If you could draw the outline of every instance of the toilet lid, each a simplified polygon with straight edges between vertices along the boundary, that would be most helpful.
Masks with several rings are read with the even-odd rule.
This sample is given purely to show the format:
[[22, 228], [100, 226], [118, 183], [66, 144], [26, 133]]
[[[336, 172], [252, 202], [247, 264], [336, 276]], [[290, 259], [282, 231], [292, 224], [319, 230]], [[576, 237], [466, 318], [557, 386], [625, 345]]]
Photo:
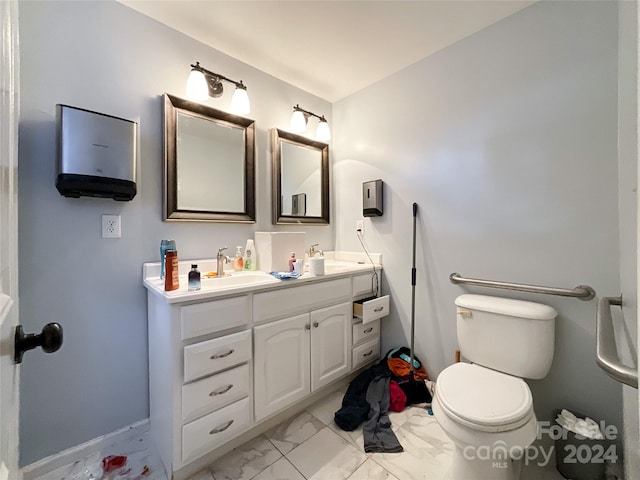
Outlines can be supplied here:
[[437, 379], [436, 394], [442, 407], [455, 417], [479, 427], [484, 426], [491, 430], [495, 427], [502, 426], [511, 426], [515, 428], [526, 422], [532, 413], [532, 396], [527, 384], [521, 379], [474, 364], [462, 363], [457, 363], [443, 370]]

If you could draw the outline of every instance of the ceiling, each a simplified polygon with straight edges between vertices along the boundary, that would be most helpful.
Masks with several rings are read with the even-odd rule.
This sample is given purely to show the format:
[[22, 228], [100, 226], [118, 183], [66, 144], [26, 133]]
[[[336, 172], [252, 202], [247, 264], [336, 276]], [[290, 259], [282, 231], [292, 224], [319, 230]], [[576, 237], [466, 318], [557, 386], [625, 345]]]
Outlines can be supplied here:
[[[460, 0], [326, 1], [155, 0], [118, 0], [126, 5], [245, 63], [331, 102], [338, 100], [412, 64], [534, 3], [527, 0]], [[202, 65], [215, 71], [215, 65], [209, 66], [204, 60]]]

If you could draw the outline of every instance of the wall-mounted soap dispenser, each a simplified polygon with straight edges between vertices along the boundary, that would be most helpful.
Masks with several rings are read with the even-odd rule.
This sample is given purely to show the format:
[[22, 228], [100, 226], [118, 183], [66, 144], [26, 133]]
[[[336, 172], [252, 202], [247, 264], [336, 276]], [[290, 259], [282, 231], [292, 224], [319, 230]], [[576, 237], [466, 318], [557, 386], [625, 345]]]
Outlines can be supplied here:
[[383, 216], [383, 181], [380, 179], [372, 181], [363, 182], [363, 188], [362, 192], [363, 196], [363, 216], [368, 217], [379, 216]]

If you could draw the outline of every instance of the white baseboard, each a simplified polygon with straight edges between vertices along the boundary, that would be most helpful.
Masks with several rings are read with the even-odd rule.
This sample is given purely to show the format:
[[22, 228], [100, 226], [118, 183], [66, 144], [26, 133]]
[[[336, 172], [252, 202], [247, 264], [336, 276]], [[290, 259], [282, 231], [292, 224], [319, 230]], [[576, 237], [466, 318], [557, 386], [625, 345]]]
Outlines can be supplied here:
[[149, 430], [149, 419], [145, 419], [105, 435], [95, 438], [84, 443], [70, 448], [40, 460], [22, 468], [22, 476], [23, 480], [35, 480], [59, 468], [85, 458], [99, 451], [107, 449], [111, 446], [125, 441], [133, 436], [143, 436], [148, 434]]

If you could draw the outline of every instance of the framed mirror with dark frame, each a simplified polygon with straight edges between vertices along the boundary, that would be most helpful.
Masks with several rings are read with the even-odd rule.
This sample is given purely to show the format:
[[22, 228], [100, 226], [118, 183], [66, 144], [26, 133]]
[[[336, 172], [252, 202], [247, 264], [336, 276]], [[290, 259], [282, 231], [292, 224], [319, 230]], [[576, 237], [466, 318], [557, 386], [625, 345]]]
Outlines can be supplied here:
[[307, 224], [326, 225], [330, 224], [329, 179], [329, 158], [328, 145], [302, 136], [274, 128], [272, 134], [272, 218], [273, 224]]
[[164, 94], [164, 194], [163, 221], [194, 221], [255, 223], [255, 121], [168, 94]]

